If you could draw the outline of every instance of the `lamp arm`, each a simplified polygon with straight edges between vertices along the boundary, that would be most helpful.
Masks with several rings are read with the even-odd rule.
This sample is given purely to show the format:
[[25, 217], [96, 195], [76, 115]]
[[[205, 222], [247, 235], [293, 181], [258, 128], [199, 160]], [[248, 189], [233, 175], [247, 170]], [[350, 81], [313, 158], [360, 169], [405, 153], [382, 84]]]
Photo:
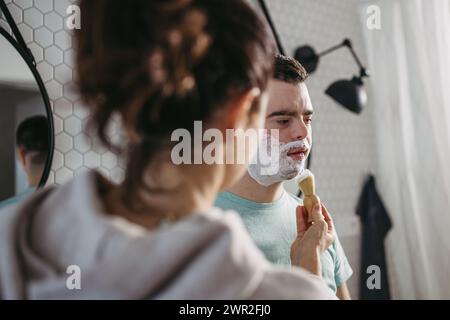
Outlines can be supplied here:
[[347, 46], [351, 53], [354, 59], [358, 65], [360, 69], [360, 76], [361, 78], [365, 77], [369, 77], [369, 75], [366, 68], [364, 67], [356, 53], [353, 47], [352, 43], [350, 39], [346, 39], [344, 40], [345, 46]]
[[351, 53], [355, 61], [358, 65], [360, 69], [360, 76], [363, 77], [368, 77], [367, 69], [363, 66], [359, 58], [353, 48], [353, 47], [352, 43], [350, 39], [346, 38], [342, 43], [325, 50], [317, 55], [319, 57], [325, 56], [326, 55], [343, 47], [347, 47]]
[[325, 50], [322, 52], [316, 55], [319, 57], [322, 57], [331, 53], [343, 47], [344, 46], [346, 45], [344, 44], [339, 44], [337, 45]]

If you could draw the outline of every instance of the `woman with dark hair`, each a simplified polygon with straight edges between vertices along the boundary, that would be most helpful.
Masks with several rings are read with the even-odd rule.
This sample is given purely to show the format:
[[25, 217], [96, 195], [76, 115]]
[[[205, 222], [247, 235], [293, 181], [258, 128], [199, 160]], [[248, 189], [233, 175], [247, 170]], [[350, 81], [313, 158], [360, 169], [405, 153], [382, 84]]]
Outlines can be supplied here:
[[[0, 298], [15, 298], [197, 299], [326, 299], [334, 297], [319, 278], [300, 268], [290, 270], [276, 268], [267, 262], [249, 237], [237, 214], [212, 207], [218, 193], [237, 181], [245, 171], [245, 166], [238, 164], [174, 164], [171, 151], [175, 145], [170, 136], [178, 128], [195, 135], [195, 121], [201, 121], [205, 130], [213, 128], [223, 133], [228, 129], [256, 129], [260, 127], [266, 106], [266, 86], [272, 71], [274, 49], [266, 26], [245, 0], [138, 0], [127, 2], [116, 0], [81, 0], [82, 28], [75, 35], [78, 84], [81, 96], [91, 110], [91, 123], [105, 144], [126, 153], [127, 163], [126, 177], [122, 184], [116, 186], [94, 170], [77, 177], [64, 186], [44, 190], [14, 209], [0, 215], [0, 281]], [[322, 246], [326, 246], [326, 223], [318, 212], [314, 223], [298, 242], [304, 253], [297, 263], [306, 267], [319, 261], [317, 253]], [[111, 119], [117, 116], [121, 118], [128, 140], [126, 147], [112, 146], [106, 132]], [[233, 151], [245, 152], [227, 141], [217, 145], [216, 153], [225, 157]]]

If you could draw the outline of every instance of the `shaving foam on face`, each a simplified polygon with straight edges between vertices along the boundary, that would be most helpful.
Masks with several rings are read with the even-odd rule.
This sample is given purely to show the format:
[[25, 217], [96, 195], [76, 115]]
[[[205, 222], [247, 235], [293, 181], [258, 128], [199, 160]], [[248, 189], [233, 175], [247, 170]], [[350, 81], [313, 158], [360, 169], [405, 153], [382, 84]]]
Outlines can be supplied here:
[[295, 141], [284, 144], [279, 142], [279, 140], [269, 135], [264, 135], [261, 140], [259, 147], [254, 159], [248, 167], [249, 174], [258, 184], [265, 186], [269, 186], [276, 183], [290, 180], [295, 178], [305, 170], [306, 158], [301, 160], [293, 160], [288, 154], [293, 148], [305, 148], [310, 149], [310, 145], [307, 140]]

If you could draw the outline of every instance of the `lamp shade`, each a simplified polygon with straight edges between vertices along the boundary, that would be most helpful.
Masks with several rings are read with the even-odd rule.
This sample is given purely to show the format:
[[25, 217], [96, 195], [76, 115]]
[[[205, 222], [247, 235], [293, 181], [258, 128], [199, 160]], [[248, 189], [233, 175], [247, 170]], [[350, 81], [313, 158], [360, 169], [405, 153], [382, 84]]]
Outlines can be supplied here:
[[310, 74], [316, 71], [317, 68], [319, 63], [319, 57], [315, 51], [311, 46], [303, 46], [298, 48], [297, 48], [294, 54], [295, 59], [300, 62], [307, 72]]
[[340, 80], [335, 82], [326, 90], [326, 94], [341, 105], [350, 111], [354, 113], [359, 114], [367, 103], [367, 95], [363, 86], [361, 78], [354, 77], [352, 80]]

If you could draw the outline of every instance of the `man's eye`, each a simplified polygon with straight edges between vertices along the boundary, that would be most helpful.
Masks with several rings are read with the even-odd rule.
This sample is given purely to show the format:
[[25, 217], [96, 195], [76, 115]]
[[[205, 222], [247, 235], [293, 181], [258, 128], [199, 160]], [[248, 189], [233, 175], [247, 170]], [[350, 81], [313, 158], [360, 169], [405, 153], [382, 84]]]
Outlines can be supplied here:
[[289, 119], [279, 119], [281, 120], [277, 120], [277, 123], [280, 125], [287, 125], [289, 123]]
[[308, 117], [310, 118], [306, 118], [305, 121], [306, 124], [311, 124], [312, 122], [312, 117]]

